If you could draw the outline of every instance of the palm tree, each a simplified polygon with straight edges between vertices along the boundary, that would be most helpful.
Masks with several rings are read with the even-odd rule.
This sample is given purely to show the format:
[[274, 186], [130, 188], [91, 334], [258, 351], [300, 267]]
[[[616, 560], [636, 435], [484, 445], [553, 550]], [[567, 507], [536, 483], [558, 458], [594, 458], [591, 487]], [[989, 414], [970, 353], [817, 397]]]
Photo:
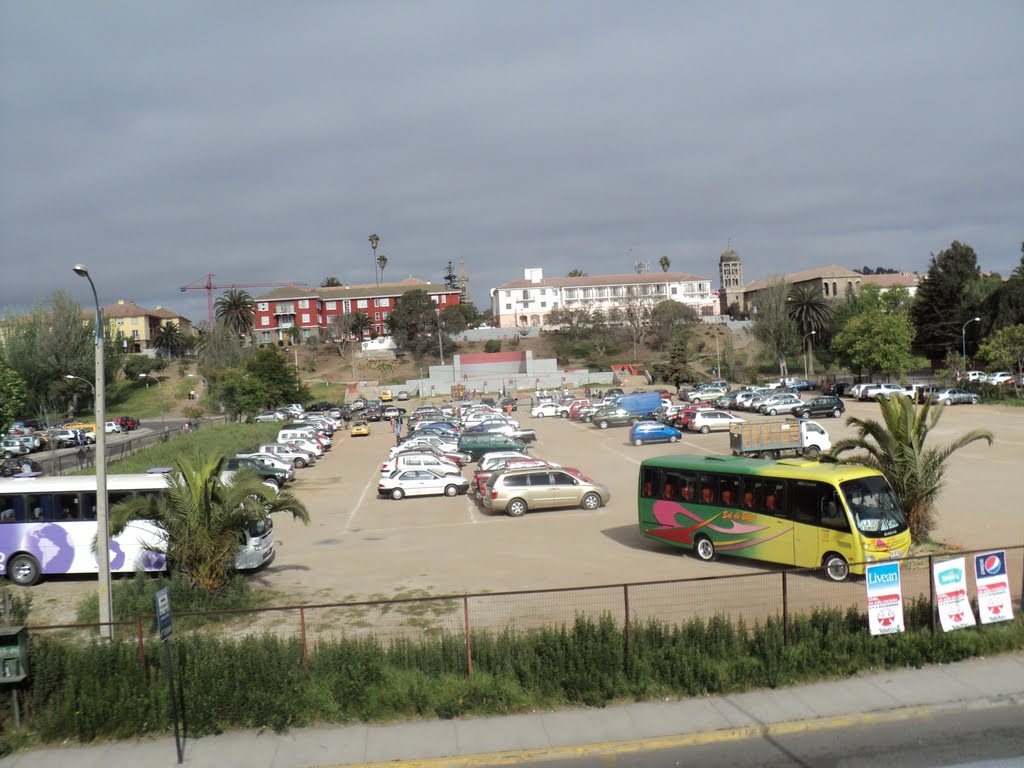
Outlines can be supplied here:
[[369, 331], [372, 325], [368, 314], [364, 312], [357, 312], [352, 315], [350, 327], [351, 331], [358, 335], [360, 341], [364, 340], [365, 333]]
[[175, 471], [167, 476], [166, 493], [129, 497], [110, 509], [110, 535], [115, 536], [123, 532], [130, 520], [152, 520], [167, 533], [161, 552], [166, 556], [168, 571], [180, 571], [194, 587], [213, 592], [223, 589], [230, 580], [239, 543], [239, 532], [264, 522], [274, 512], [287, 512], [304, 523], [309, 524], [309, 514], [304, 505], [289, 492], [275, 492], [249, 471], [237, 471], [229, 484], [220, 480], [227, 457], [210, 451], [181, 454], [173, 460]]
[[787, 299], [787, 313], [800, 329], [803, 335], [813, 331], [820, 333], [828, 327], [832, 312], [831, 306], [813, 285], [795, 285], [790, 289]]
[[255, 301], [244, 289], [230, 289], [215, 301], [216, 318], [222, 320], [227, 328], [238, 337], [251, 337], [255, 323]]
[[372, 233], [367, 237], [372, 249], [375, 267], [375, 281], [379, 286], [379, 279], [377, 276], [377, 265], [376, 250], [379, 244], [380, 239], [376, 233]]
[[183, 352], [188, 346], [188, 341], [182, 333], [178, 325], [170, 321], [166, 321], [154, 334], [152, 341], [153, 346], [160, 352], [172, 358], [177, 356]]
[[572, 268], [567, 274], [568, 277], [587, 277], [588, 273], [579, 268]]
[[380, 271], [380, 280], [383, 281], [383, 273], [386, 266], [388, 262], [388, 258], [382, 253], [376, 260], [378, 266]]
[[671, 266], [671, 260], [667, 255], [663, 255], [659, 260], [659, 264], [664, 272], [668, 272]]
[[320, 287], [338, 287], [342, 286], [342, 282], [340, 281], [338, 277], [331, 275], [324, 277], [320, 284]]
[[991, 444], [994, 436], [987, 430], [972, 430], [941, 447], [926, 447], [925, 443], [930, 431], [936, 427], [943, 411], [942, 404], [933, 406], [930, 400], [919, 406], [902, 395], [891, 395], [886, 399], [879, 399], [883, 422], [871, 419], [847, 418], [847, 424], [856, 428], [857, 436], [837, 441], [830, 454], [837, 458], [850, 451], [862, 451], [841, 462], [867, 466], [882, 472], [890, 483], [908, 520], [912, 537], [918, 540], [927, 538], [935, 524], [935, 505], [942, 489], [947, 460], [956, 451], [976, 441], [984, 440]]

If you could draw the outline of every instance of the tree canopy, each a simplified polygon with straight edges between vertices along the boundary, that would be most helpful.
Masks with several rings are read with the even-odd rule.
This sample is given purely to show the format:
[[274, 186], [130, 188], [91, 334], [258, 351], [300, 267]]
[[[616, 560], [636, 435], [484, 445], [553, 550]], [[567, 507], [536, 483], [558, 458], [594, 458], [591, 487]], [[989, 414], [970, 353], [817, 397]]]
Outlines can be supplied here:
[[216, 318], [224, 324], [226, 328], [238, 337], [251, 337], [255, 326], [255, 302], [249, 293], [242, 289], [230, 289], [215, 301]]
[[915, 362], [911, 349], [913, 334], [909, 311], [909, 298], [905, 289], [891, 289], [883, 294], [876, 286], [865, 286], [851, 304], [852, 311], [842, 327], [837, 330], [832, 341], [831, 350], [840, 363], [858, 373], [880, 373], [895, 379], [902, 379]]
[[916, 345], [924, 354], [933, 359], [942, 358], [949, 349], [960, 347], [963, 324], [978, 313], [979, 286], [981, 275], [976, 253], [969, 245], [954, 241], [948, 248], [932, 256], [926, 278], [919, 287], [912, 307], [912, 317], [916, 333]]
[[761, 342], [765, 356], [779, 364], [780, 374], [784, 374], [785, 357], [797, 347], [800, 341], [797, 327], [789, 315], [788, 308], [789, 284], [779, 277], [757, 293], [756, 300], [756, 310], [753, 314], [753, 334]]
[[[422, 289], [415, 289], [405, 293], [399, 298], [395, 307], [387, 319], [386, 323], [392, 338], [399, 349], [410, 353], [418, 358], [435, 349], [438, 345], [436, 334], [441, 331], [437, 306], [426, 291]], [[446, 336], [442, 341], [446, 343], [450, 341]]]

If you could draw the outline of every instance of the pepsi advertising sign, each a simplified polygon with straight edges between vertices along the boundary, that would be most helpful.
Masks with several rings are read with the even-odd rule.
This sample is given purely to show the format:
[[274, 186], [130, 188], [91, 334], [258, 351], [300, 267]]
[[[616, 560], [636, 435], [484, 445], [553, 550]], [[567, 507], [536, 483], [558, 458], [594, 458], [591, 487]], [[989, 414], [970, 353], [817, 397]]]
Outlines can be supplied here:
[[975, 555], [975, 574], [977, 590], [977, 599], [980, 623], [987, 624], [1013, 620], [1013, 610], [1006, 567], [1005, 550]]

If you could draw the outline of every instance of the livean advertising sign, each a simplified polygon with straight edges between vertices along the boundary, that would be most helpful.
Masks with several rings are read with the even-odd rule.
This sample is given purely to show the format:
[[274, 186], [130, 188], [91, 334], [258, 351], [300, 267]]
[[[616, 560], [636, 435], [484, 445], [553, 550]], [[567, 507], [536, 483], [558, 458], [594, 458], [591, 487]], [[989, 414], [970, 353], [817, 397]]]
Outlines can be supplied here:
[[869, 628], [872, 635], [883, 635], [901, 632], [905, 630], [899, 562], [880, 563], [866, 566], [866, 578], [868, 605]]
[[975, 555], [975, 571], [977, 590], [977, 598], [980, 622], [986, 624], [1012, 620], [1013, 612], [1005, 559], [1005, 550]]
[[935, 599], [941, 626], [945, 632], [975, 626], [975, 618], [968, 598], [965, 558], [961, 557], [939, 563], [933, 565], [933, 576], [935, 587]]

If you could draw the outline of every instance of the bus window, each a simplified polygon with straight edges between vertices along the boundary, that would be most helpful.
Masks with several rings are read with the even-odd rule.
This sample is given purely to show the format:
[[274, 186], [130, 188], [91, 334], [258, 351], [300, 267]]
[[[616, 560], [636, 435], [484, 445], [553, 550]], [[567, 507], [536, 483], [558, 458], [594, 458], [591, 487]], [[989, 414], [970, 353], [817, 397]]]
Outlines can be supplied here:
[[697, 478], [695, 474], [687, 473], [680, 476], [680, 480], [682, 485], [681, 490], [681, 496], [682, 500], [692, 502], [697, 498]]
[[664, 478], [664, 482], [661, 494], [662, 498], [673, 501], [679, 499], [680, 485], [680, 478], [674, 474], [666, 474]]
[[78, 494], [53, 494], [52, 520], [81, 520], [81, 511]]
[[649, 468], [644, 468], [642, 475], [642, 482], [641, 493], [643, 497], [652, 498], [655, 496], [655, 490], [659, 485], [661, 473], [657, 470]]
[[743, 489], [743, 508], [749, 510], [756, 510], [761, 511], [764, 507], [764, 484], [763, 480], [747, 478], [744, 482]]
[[738, 477], [722, 477], [720, 480], [720, 500], [722, 506], [730, 507], [734, 507], [738, 506], [739, 500], [739, 489], [740, 483]]
[[809, 525], [817, 525], [819, 503], [819, 491], [818, 484], [810, 481], [790, 481], [790, 487], [789, 508], [794, 522]]
[[766, 479], [765, 486], [764, 511], [768, 514], [778, 517], [788, 517], [786, 510], [786, 485], [785, 480], [777, 479]]
[[835, 489], [830, 486], [824, 486], [820, 495], [821, 505], [821, 511], [820, 523], [821, 527], [843, 532], [850, 532], [850, 527], [838, 494]]
[[712, 505], [717, 503], [717, 482], [718, 478], [715, 476], [701, 475], [699, 484], [700, 488], [700, 503], [705, 504]]
[[42, 522], [45, 520], [53, 520], [51, 508], [52, 502], [52, 497], [50, 494], [38, 495], [33, 494], [26, 497], [26, 504], [27, 518], [24, 518], [29, 522]]

